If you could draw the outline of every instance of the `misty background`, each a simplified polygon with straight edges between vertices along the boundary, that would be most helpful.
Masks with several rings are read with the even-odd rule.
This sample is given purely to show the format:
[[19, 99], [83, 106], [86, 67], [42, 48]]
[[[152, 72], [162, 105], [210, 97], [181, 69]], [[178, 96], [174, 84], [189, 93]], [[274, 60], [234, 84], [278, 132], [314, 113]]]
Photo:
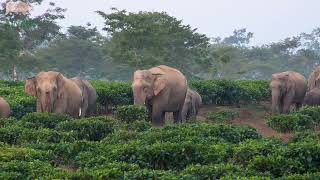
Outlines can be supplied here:
[[216, 0], [185, 1], [179, 0], [172, 1], [166, 0], [138, 0], [133, 2], [129, 0], [92, 0], [88, 1], [62, 0], [29, 0], [34, 9], [31, 14], [26, 16], [10, 14], [5, 17], [5, 1], [1, 0], [2, 8], [0, 12], [0, 24], [2, 36], [0, 34], [0, 74], [2, 79], [13, 79], [13, 69], [18, 71], [18, 79], [23, 79], [44, 70], [54, 70], [62, 72], [69, 76], [80, 76], [90, 79], [104, 79], [120, 81], [130, 80], [134, 70], [147, 68], [161, 64], [169, 65], [179, 69], [191, 79], [206, 79], [219, 78], [242, 79], [269, 79], [272, 73], [289, 70], [299, 71], [307, 77], [311, 70], [320, 63], [320, 24], [317, 20], [320, 16], [316, 8], [320, 5], [320, 1], [312, 0], [305, 1], [297, 0], [243, 0], [239, 1], [231, 0], [220, 1]]

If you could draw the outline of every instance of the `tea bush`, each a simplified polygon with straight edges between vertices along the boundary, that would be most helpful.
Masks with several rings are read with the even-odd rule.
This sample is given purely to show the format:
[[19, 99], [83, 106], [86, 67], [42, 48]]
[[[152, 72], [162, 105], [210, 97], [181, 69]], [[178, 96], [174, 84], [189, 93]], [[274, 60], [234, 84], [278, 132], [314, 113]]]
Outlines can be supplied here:
[[56, 129], [61, 131], [70, 132], [70, 131], [74, 133], [76, 138], [79, 140], [86, 140], [97, 141], [102, 139], [107, 135], [113, 132], [115, 128], [119, 127], [118, 126], [118, 122], [117, 121], [113, 119], [109, 119], [105, 117], [89, 117], [91, 118], [86, 118], [78, 119], [70, 121], [67, 121], [59, 123]]
[[296, 111], [297, 115], [298, 114], [306, 115], [311, 117], [315, 123], [320, 123], [320, 106], [305, 106]]
[[267, 120], [267, 124], [272, 128], [280, 132], [287, 132], [295, 130], [300, 130], [309, 129], [313, 127], [314, 123], [313, 119], [310, 116], [298, 114], [284, 114], [280, 115], [277, 115], [268, 117]]
[[217, 111], [213, 112], [211, 112], [207, 113], [206, 118], [207, 120], [217, 122], [229, 122], [234, 119], [234, 118], [239, 117], [239, 112], [232, 110], [224, 108], [219, 108]]
[[72, 120], [72, 118], [66, 115], [50, 113], [44, 113], [32, 112], [34, 113], [29, 113], [22, 117], [21, 119], [21, 123], [25, 126], [31, 128], [54, 128], [56, 127], [58, 123]]
[[147, 110], [145, 106], [133, 105], [125, 105], [123, 106], [118, 106], [116, 109], [116, 113], [115, 113], [117, 118], [125, 122], [131, 122], [137, 120], [147, 120]]

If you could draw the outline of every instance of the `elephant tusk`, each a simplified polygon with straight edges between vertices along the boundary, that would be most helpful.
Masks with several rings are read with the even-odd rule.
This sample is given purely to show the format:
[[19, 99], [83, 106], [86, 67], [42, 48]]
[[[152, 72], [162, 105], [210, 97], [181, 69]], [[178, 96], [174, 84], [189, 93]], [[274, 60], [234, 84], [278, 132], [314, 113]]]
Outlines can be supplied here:
[[82, 111], [80, 107], [79, 110], [79, 118], [82, 114]]

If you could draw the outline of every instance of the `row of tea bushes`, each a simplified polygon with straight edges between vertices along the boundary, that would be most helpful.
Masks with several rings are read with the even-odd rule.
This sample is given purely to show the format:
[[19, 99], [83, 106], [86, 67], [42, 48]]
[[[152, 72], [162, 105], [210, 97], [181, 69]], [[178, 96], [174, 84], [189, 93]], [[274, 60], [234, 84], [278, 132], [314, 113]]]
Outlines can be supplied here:
[[308, 129], [313, 129], [316, 125], [320, 123], [320, 106], [304, 106], [298, 110], [289, 114], [274, 115], [269, 117], [267, 117], [267, 124], [272, 128], [280, 132], [299, 131], [305, 130]]
[[212, 124], [197, 122], [186, 123], [177, 125], [168, 125], [160, 129], [151, 127], [149, 122], [137, 119], [132, 121], [120, 120], [108, 117], [96, 117], [75, 119], [62, 115], [43, 113], [32, 113], [26, 115], [19, 120], [13, 118], [0, 120], [0, 179], [22, 179], [26, 178], [53, 179], [155, 179], [238, 179], [264, 179], [277, 178], [288, 179], [319, 178], [320, 160], [320, 138], [319, 134], [311, 132], [298, 133], [290, 142], [283, 142], [277, 139], [263, 138], [252, 128], [244, 126], [234, 126], [226, 124]]

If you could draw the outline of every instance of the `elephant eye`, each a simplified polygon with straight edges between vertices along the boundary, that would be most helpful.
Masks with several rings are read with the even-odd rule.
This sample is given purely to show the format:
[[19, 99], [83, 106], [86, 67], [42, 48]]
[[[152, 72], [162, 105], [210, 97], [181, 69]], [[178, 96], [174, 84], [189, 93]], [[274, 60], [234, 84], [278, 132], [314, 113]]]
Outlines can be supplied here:
[[53, 91], [56, 92], [57, 88], [55, 87], [53, 87]]

